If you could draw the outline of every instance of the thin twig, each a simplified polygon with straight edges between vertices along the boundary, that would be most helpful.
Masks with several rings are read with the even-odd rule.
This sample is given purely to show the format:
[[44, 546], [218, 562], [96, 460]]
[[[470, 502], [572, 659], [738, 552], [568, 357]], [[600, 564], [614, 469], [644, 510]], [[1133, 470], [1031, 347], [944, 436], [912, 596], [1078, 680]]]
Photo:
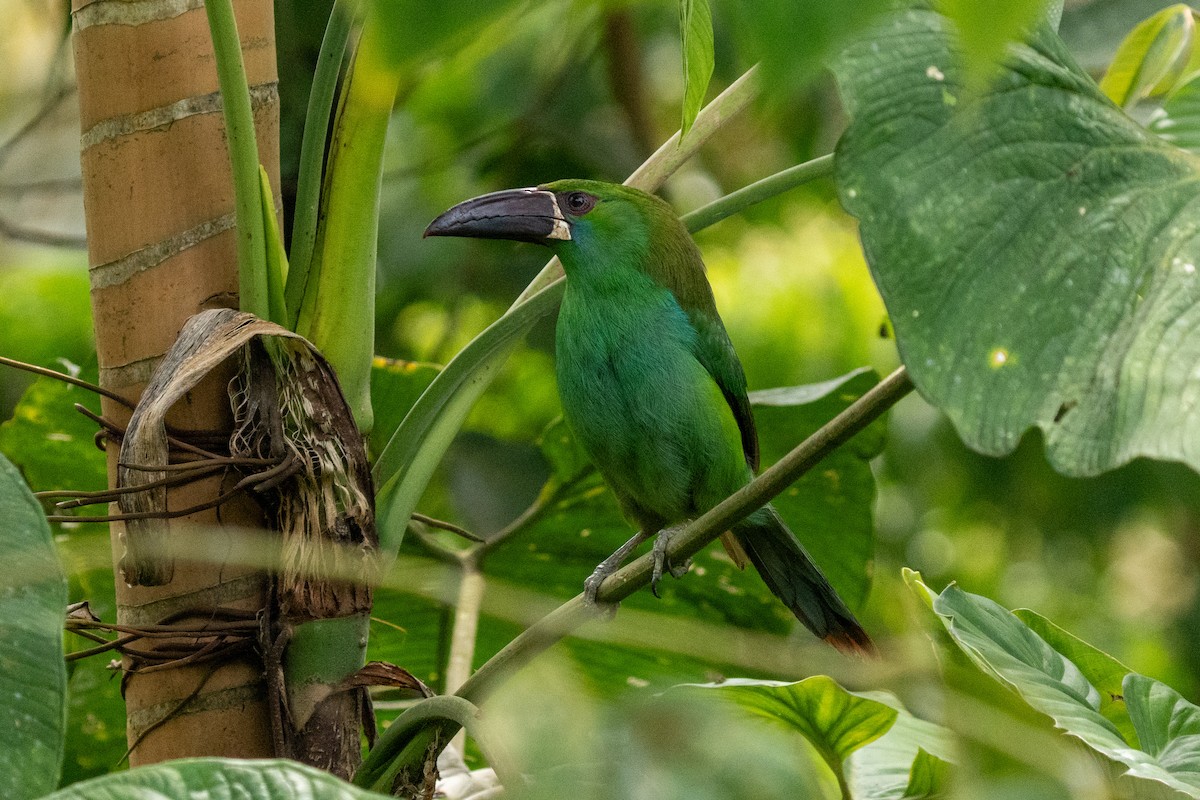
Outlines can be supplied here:
[[[768, 502], [885, 412], [912, 390], [913, 386], [904, 367], [900, 367], [836, 416], [749, 484], [682, 529], [667, 548], [667, 558], [673, 563], [682, 563], [718, 537], [734, 523]], [[475, 673], [460, 690], [461, 695], [479, 704], [506, 675], [519, 668], [581, 623], [601, 612], [584, 606], [582, 593], [564, 604], [513, 640]], [[653, 566], [653, 555], [646, 554], [609, 577], [598, 589], [598, 603], [613, 605], [649, 583]]]
[[[746, 486], [682, 529], [670, 542], [666, 554], [668, 559], [678, 564], [721, 536], [731, 525], [761, 507], [887, 411], [914, 388], [904, 367], [900, 367], [793, 449], [790, 453]], [[599, 588], [597, 606], [585, 605], [582, 593], [563, 604], [516, 637], [477, 670], [458, 690], [457, 695], [479, 705], [501, 684], [529, 662], [585, 622], [609, 613], [605, 610], [650, 582], [654, 558], [648, 553], [610, 576]], [[388, 766], [407, 762], [409, 753], [423, 753], [432, 740], [447, 742], [457, 729], [452, 722], [444, 721], [414, 737], [411, 731], [385, 730], [355, 777], [358, 785], [375, 785], [380, 775], [388, 771]]]
[[431, 527], [454, 533], [473, 542], [482, 543], [486, 541], [484, 538], [466, 529], [452, 523], [431, 517], [417, 512], [413, 512], [411, 519]]
[[97, 385], [65, 373], [5, 357], [0, 356], [0, 365], [8, 366], [42, 376], [52, 378], [87, 390], [105, 397], [130, 409], [134, 409], [134, 404], [120, 395]]

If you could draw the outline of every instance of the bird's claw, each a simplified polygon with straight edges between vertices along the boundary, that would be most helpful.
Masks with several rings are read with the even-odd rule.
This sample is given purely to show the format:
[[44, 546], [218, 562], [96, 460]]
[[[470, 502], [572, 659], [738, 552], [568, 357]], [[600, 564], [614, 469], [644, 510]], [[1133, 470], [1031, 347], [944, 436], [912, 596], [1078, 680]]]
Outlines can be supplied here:
[[605, 580], [617, 570], [608, 567], [603, 562], [589, 576], [584, 583], [583, 597], [585, 605], [603, 613], [610, 618], [615, 615], [620, 602], [601, 602], [598, 597], [599, 590]]
[[651, 590], [655, 597], [661, 597], [658, 591], [658, 585], [665, 570], [673, 577], [678, 579], [687, 573], [691, 565], [691, 558], [686, 559], [680, 564], [671, 563], [667, 553], [667, 548], [671, 540], [678, 531], [682, 529], [682, 526], [675, 526], [661, 530], [656, 536], [652, 549], [653, 561], [653, 566], [651, 578]]

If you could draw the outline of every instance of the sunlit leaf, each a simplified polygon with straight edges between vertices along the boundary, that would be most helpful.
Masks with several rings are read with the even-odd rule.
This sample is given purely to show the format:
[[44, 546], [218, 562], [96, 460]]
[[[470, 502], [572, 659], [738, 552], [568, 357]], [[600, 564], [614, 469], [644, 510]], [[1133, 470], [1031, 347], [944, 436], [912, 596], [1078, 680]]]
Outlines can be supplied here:
[[1051, 717], [1057, 727], [1087, 744], [1090, 748], [1127, 768], [1129, 776], [1155, 782], [1192, 797], [1200, 797], [1200, 761], [1197, 757], [1200, 735], [1198, 710], [1168, 687], [1133, 673], [1124, 679], [1125, 701], [1142, 749], [1124, 739], [1117, 727], [1100, 713], [1101, 696], [1076, 665], [1042, 639], [1013, 614], [987, 598], [964, 592], [952, 584], [937, 596], [933, 608], [960, 648], [986, 673], [1015, 690], [1034, 709]]
[[908, 712], [895, 696], [885, 692], [865, 692], [858, 695], [879, 701], [897, 710], [896, 721], [884, 735], [851, 754], [847, 762], [848, 780], [853, 796], [881, 800], [905, 800], [918, 797], [932, 797], [947, 790], [947, 778], [955, 752], [954, 738], [946, 728], [915, 716]]
[[737, 679], [717, 684], [679, 687], [690, 692], [702, 691], [695, 699], [704, 700], [706, 695], [733, 702], [742, 710], [802, 737], [812, 746], [843, 785], [850, 787], [852, 796], [880, 800], [901, 800], [911, 787], [926, 790], [926, 795], [945, 788], [945, 760], [931, 754], [931, 750], [948, 758], [952, 747], [949, 731], [934, 724], [913, 717], [894, 696], [884, 693], [856, 693], [847, 691], [830, 677], [817, 676], [794, 683]]
[[1033, 611], [1026, 609], [1017, 609], [1013, 613], [1049, 645], [1076, 665], [1084, 676], [1100, 693], [1100, 712], [1117, 727], [1126, 741], [1136, 742], [1136, 735], [1123, 698], [1123, 681], [1132, 671], [1113, 657], [1078, 638]]
[[1200, 465], [1200, 417], [1193, 413], [1200, 388], [1200, 340], [1189, 334], [1200, 322], [1200, 194], [1194, 161], [1120, 113], [1073, 63], [1057, 36], [1044, 27], [1035, 31], [1028, 45], [1011, 48], [1006, 69], [988, 93], [966, 96], [948, 20], [927, 10], [896, 13], [847, 51], [836, 69], [852, 122], [838, 146], [837, 175], [842, 202], [859, 219], [865, 253], [892, 318], [901, 355], [922, 396], [946, 412], [967, 444], [990, 455], [1010, 452], [1031, 425], [1043, 429], [1050, 462], [1067, 474], [1094, 474], [1142, 455]]
[[1129, 107], [1146, 97], [1169, 90], [1184, 69], [1193, 48], [1195, 26], [1194, 13], [1188, 5], [1181, 3], [1161, 10], [1135, 27], [1120, 45], [1100, 84], [1101, 91], [1115, 103], [1123, 107]]
[[371, 382], [371, 399], [375, 420], [370, 436], [370, 450], [376, 455], [382, 450], [418, 398], [442, 368], [434, 364], [388, 359], [377, 356], [372, 363]]
[[944, 796], [946, 792], [949, 779], [950, 763], [920, 749], [912, 764], [909, 781], [905, 788], [901, 800], [924, 800]]
[[[1189, 702], [1171, 687], [1147, 677], [1133, 673], [1126, 676], [1124, 683], [1124, 696], [1141, 748], [1154, 756], [1158, 763], [1190, 787], [1190, 794], [1194, 797], [1200, 796], [1200, 707]], [[1132, 774], [1139, 774], [1139, 766], [1135, 764], [1131, 769]], [[1156, 778], [1153, 772], [1145, 777]]]
[[0, 449], [21, 471], [32, 486], [39, 491], [55, 489], [98, 490], [106, 487], [106, 465], [104, 453], [97, 448], [94, 441], [98, 426], [74, 409], [74, 404], [82, 404], [98, 413], [99, 404], [95, 395], [84, 389], [45, 377], [38, 379], [28, 388], [15, 409], [12, 418], [0, 425]]
[[844, 779], [844, 762], [851, 753], [882, 736], [894, 723], [898, 714], [896, 710], [876, 701], [857, 696], [845, 690], [830, 677], [815, 676], [796, 683], [736, 679], [704, 687], [735, 703], [743, 710], [800, 734], [811, 743], [833, 771]]
[[66, 581], [54, 550], [50, 530], [40, 507], [11, 463], [0, 455], [0, 551], [5, 555], [0, 570], [0, 699], [0, 751], [5, 754], [5, 767], [0, 770], [0, 796], [17, 799], [42, 797], [57, 785], [63, 757], [66, 698], [66, 668], [63, 659], [63, 618], [67, 601]]
[[1008, 0], [1004, 2], [979, 2], [975, 0], [937, 0], [937, 7], [954, 23], [961, 47], [963, 64], [968, 83], [978, 87], [998, 70], [997, 61], [1009, 43], [1022, 39], [1027, 31], [1041, 16], [1047, 0]]
[[711, 12], [708, 0], [679, 0], [684, 88], [681, 131], [686, 134], [703, 104], [705, 95], [714, 67], [714, 45]]
[[189, 800], [193, 798], [238, 798], [242, 800], [368, 800], [385, 796], [355, 787], [321, 770], [292, 761], [250, 760], [197, 758], [172, 761], [96, 778], [76, 784], [45, 796], [45, 800], [126, 800], [133, 797], [166, 800]]
[[1200, 153], [1200, 76], [1177, 88], [1167, 98], [1161, 107], [1150, 118], [1147, 127], [1166, 141], [1180, 148], [1196, 153]]
[[764, 83], [774, 88], [767, 98], [786, 96], [786, 91], [806, 85], [826, 64], [829, 57], [852, 35], [863, 28], [892, 5], [891, 0], [866, 0], [850, 3], [818, 2], [797, 2], [793, 0], [760, 0], [753, 3], [727, 3], [717, 7], [724, 13], [729, 14], [742, 38], [742, 51], [747, 58], [761, 61], [764, 72]]

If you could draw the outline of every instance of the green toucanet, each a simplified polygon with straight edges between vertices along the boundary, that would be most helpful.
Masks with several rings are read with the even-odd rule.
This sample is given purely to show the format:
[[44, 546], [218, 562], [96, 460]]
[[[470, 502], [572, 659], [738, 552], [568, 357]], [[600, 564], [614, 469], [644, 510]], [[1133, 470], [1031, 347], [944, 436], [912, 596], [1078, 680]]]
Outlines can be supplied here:
[[[614, 493], [626, 517], [639, 527], [639, 534], [599, 567], [586, 583], [587, 597], [594, 600], [599, 585], [644, 538], [657, 534], [655, 584], [661, 573], [667, 538], [682, 524], [699, 516], [750, 481], [758, 464], [758, 443], [743, 370], [717, 311], [700, 253], [679, 218], [665, 201], [634, 188], [594, 181], [564, 180], [538, 187], [497, 192], [463, 202], [431, 222], [425, 235], [506, 239], [545, 244], [560, 258], [567, 278], [556, 334], [557, 381], [565, 419]], [[872, 652], [870, 639], [775, 510], [768, 504], [732, 527], [722, 540], [739, 566], [749, 558], [773, 593], [815, 634], [843, 651]]]

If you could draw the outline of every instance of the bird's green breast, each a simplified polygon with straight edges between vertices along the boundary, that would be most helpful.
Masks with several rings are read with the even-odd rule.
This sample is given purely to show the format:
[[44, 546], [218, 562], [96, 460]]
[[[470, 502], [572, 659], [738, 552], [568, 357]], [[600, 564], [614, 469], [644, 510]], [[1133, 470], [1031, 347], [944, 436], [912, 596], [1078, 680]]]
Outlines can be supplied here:
[[644, 527], [662, 526], [698, 515], [746, 482], [749, 478], [736, 421], [717, 384], [695, 357], [696, 332], [671, 293], [641, 274], [629, 271], [605, 280], [568, 281], [557, 328], [557, 373], [564, 414], [572, 430], [614, 490], [628, 515]]

